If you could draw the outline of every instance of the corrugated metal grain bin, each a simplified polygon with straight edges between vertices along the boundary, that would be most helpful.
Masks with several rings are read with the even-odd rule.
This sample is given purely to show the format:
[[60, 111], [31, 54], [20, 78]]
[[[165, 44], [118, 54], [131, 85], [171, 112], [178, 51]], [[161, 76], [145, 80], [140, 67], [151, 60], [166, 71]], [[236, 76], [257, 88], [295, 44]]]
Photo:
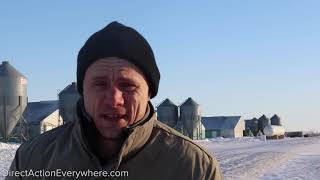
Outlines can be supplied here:
[[59, 112], [63, 120], [64, 124], [74, 121], [74, 120], [76, 116], [76, 106], [78, 99], [79, 101], [80, 96], [78, 92], [76, 83], [74, 82], [72, 82], [72, 83], [62, 90], [59, 94]]
[[159, 120], [164, 123], [170, 126], [171, 127], [175, 127], [177, 123], [178, 119], [178, 106], [175, 105], [171, 100], [167, 98], [157, 107], [157, 114], [158, 120]]
[[10, 138], [12, 131], [15, 127], [20, 119], [26, 107], [28, 99], [27, 94], [27, 78], [18, 71], [6, 61], [3, 61], [0, 67], [0, 135], [5, 142]]

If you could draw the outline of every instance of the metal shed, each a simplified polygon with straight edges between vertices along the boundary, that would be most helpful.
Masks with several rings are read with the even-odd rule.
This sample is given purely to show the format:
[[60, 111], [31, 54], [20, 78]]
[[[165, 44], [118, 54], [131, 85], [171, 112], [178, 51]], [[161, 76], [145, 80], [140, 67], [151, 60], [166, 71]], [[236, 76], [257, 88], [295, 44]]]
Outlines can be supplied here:
[[[28, 132], [24, 132], [26, 137], [28, 137], [28, 139], [31, 139], [42, 133], [50, 130], [57, 127], [63, 123], [59, 121], [58, 102], [59, 101], [42, 101], [38, 102], [29, 102], [26, 109], [23, 114], [23, 118], [24, 118], [26, 124], [25, 124], [27, 131]], [[19, 126], [16, 126], [15, 131], [19, 131]]]
[[244, 119], [240, 116], [215, 116], [211, 117], [202, 117], [202, 122], [205, 128], [205, 132], [206, 138], [221, 137], [227, 137], [225, 138], [233, 137], [231, 138], [239, 137], [243, 137], [243, 132], [245, 129], [245, 124]]

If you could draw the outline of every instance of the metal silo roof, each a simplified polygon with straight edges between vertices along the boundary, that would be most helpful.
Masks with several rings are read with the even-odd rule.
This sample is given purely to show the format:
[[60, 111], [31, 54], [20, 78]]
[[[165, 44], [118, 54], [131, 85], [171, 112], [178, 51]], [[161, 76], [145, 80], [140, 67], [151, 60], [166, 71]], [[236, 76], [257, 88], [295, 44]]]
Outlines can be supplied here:
[[190, 96], [185, 102], [180, 105], [181, 106], [199, 106], [199, 104], [194, 101]]
[[264, 114], [258, 119], [259, 121], [264, 120], [269, 120]]
[[280, 117], [276, 114], [272, 117], [271, 116], [270, 122], [271, 120], [271, 125], [282, 125]]
[[3, 61], [1, 65], [0, 66], [0, 76], [4, 76], [17, 77], [22, 77], [27, 78], [23, 75], [17, 70], [12, 66], [10, 65], [8, 61]]
[[280, 117], [276, 114], [269, 119], [271, 120], [275, 120], [280, 121]]
[[156, 107], [162, 107], [173, 106], [178, 107], [169, 99], [167, 98], [161, 103]]
[[76, 82], [72, 82], [72, 83], [63, 89], [59, 94], [59, 95], [64, 94], [71, 94], [78, 93], [77, 86]]

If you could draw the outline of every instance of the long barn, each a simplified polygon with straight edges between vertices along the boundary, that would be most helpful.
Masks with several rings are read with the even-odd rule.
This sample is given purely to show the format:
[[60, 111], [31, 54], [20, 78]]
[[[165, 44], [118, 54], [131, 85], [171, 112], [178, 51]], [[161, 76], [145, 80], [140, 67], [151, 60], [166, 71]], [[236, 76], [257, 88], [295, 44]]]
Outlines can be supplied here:
[[214, 116], [212, 117], [202, 117], [202, 122], [205, 128], [205, 134], [206, 138], [223, 137], [228, 138], [243, 137], [243, 132], [245, 129], [245, 122], [242, 116]]

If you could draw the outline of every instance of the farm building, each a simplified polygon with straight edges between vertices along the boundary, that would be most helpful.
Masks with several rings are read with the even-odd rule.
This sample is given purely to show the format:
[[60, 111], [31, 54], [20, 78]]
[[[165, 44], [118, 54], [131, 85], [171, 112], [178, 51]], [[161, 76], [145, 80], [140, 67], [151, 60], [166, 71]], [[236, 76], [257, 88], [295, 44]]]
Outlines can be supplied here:
[[41, 101], [39, 102], [29, 102], [19, 122], [16, 126], [13, 132], [13, 134], [20, 135], [24, 136], [27, 139], [31, 139], [42, 133], [50, 130], [57, 127], [62, 124], [61, 118], [59, 118], [58, 101]]
[[238, 137], [243, 137], [243, 132], [245, 129], [245, 123], [243, 117], [239, 116], [215, 116], [211, 117], [202, 117], [202, 122], [205, 128], [205, 137], [207, 138], [220, 137], [225, 137], [225, 138], [229, 137], [233, 138]]
[[[245, 120], [245, 122], [246, 132], [250, 130], [253, 134], [255, 136], [259, 134], [258, 132], [260, 132], [262, 134], [269, 136], [279, 135], [280, 132], [281, 136], [284, 135], [284, 128], [282, 125], [282, 121], [280, 117], [276, 114], [269, 119], [266, 115], [262, 115], [259, 119], [255, 118], [247, 120]], [[265, 132], [265, 129], [267, 129], [267, 132]]]

